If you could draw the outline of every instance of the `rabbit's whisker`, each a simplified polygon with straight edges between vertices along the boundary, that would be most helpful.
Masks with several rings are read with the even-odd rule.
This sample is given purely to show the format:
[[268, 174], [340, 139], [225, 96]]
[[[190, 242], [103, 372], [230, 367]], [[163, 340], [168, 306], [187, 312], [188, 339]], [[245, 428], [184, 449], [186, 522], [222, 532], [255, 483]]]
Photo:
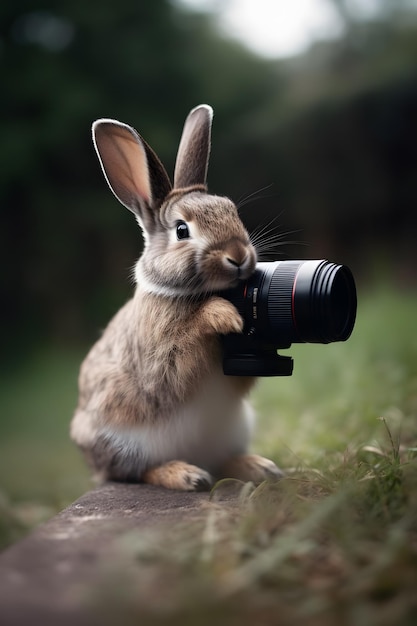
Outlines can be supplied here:
[[261, 195], [264, 191], [271, 188], [273, 185], [271, 182], [271, 184], [261, 188], [249, 194], [238, 199], [236, 203], [237, 208], [240, 209], [250, 202], [271, 197], [275, 194]]
[[276, 230], [279, 226], [279, 224], [274, 224], [281, 215], [277, 215], [265, 224], [254, 230], [250, 237], [252, 245], [255, 247], [259, 258], [263, 256], [271, 256], [274, 254], [283, 254], [282, 252], [278, 253], [276, 249], [286, 245], [306, 245], [306, 243], [298, 240], [289, 239], [289, 236], [301, 231], [299, 230], [292, 230], [281, 232], [276, 232]]

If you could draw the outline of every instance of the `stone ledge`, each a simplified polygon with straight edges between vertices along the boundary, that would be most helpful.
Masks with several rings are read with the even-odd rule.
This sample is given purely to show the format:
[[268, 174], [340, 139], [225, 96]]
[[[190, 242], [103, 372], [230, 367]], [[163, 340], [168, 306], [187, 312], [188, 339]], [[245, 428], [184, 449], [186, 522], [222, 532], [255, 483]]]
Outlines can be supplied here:
[[[94, 616], [86, 614], [83, 592], [87, 586], [96, 580], [100, 572], [99, 562], [107, 555], [111, 554], [112, 546], [121, 533], [134, 529], [197, 519], [203, 515], [204, 507], [209, 498], [207, 493], [178, 492], [141, 484], [106, 483], [84, 495], [52, 519], [39, 527], [30, 535], [4, 551], [0, 556], [0, 624], [4, 626], [61, 625], [91, 626], [96, 623]], [[233, 494], [222, 496], [229, 501], [233, 499]]]

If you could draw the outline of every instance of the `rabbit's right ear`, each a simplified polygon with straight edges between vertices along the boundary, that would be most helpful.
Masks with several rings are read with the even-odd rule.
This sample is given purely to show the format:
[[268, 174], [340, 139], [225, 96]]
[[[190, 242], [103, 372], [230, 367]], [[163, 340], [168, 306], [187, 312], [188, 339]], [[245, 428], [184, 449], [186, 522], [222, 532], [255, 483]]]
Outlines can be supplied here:
[[115, 120], [107, 119], [99, 119], [93, 123], [92, 131], [93, 135], [93, 142], [105, 177], [112, 191], [119, 201], [136, 215], [145, 229], [151, 232], [155, 224], [155, 209], [159, 207], [171, 189], [171, 183], [165, 169], [156, 154], [136, 131], [131, 127]]
[[199, 105], [192, 110], [188, 115], [185, 122], [178, 150], [174, 174], [174, 188], [186, 187], [194, 185], [206, 185], [206, 180], [209, 156], [211, 145], [211, 130], [213, 114], [212, 108], [208, 105]]

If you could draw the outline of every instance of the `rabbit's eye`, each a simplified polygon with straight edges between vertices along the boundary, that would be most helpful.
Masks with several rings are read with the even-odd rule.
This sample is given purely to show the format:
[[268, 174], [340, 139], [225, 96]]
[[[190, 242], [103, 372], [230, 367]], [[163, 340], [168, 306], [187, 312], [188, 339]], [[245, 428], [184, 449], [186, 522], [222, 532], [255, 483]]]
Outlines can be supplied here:
[[189, 230], [187, 224], [183, 221], [179, 221], [177, 224], [176, 229], [177, 240], [182, 240], [188, 238], [189, 238], [190, 235]]

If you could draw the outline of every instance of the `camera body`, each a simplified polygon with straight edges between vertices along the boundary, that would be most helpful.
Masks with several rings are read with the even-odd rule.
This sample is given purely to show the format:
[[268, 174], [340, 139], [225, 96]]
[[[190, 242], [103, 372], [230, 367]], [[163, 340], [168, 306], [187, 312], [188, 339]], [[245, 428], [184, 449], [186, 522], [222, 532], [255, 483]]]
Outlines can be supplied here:
[[226, 375], [243, 376], [287, 376], [293, 373], [293, 361], [292, 357], [279, 355], [277, 350], [289, 348], [292, 343], [327, 343], [346, 340], [351, 334], [355, 323], [357, 303], [356, 288], [352, 274], [348, 267], [332, 263], [326, 260], [293, 260], [259, 263], [251, 277], [234, 288], [220, 293], [235, 305], [244, 319], [244, 329], [242, 334], [231, 334], [222, 337], [223, 355], [223, 370]]

